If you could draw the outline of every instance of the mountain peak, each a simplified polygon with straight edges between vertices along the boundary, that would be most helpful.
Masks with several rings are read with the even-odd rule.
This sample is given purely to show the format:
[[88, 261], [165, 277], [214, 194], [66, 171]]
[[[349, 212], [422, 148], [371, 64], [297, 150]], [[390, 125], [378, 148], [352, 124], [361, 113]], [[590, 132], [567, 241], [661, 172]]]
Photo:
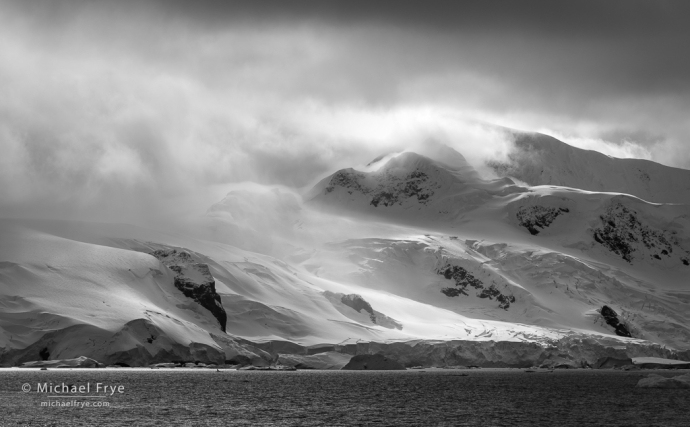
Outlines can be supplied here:
[[632, 195], [654, 203], [675, 203], [690, 204], [690, 171], [667, 166], [647, 160], [614, 158], [595, 151], [582, 149], [569, 145], [553, 137], [544, 134], [513, 131], [515, 149], [508, 154], [507, 159], [499, 161], [493, 160], [486, 163], [500, 176], [516, 178], [532, 186], [545, 185], [553, 185], [600, 192], [614, 192]]
[[340, 206], [349, 209], [369, 211], [370, 213], [399, 211], [406, 216], [416, 213], [420, 215], [436, 217], [440, 214], [452, 214], [480, 205], [494, 194], [519, 191], [510, 180], [484, 181], [460, 153], [446, 146], [447, 150], [436, 150], [436, 156], [445, 151], [450, 162], [446, 163], [415, 152], [406, 151], [389, 159], [376, 170], [369, 172], [360, 171], [350, 168], [340, 170], [320, 182], [311, 192], [311, 200], [319, 202], [326, 206]]

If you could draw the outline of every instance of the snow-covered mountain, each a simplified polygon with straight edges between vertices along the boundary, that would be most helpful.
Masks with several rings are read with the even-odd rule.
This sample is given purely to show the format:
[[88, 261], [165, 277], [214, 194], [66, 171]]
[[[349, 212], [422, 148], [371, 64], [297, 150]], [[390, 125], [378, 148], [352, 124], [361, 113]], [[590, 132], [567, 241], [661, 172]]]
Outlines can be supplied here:
[[[474, 317], [596, 331], [592, 323], [601, 320], [599, 313], [604, 306], [613, 307], [624, 319], [633, 336], [685, 349], [690, 338], [689, 320], [684, 313], [690, 292], [690, 211], [689, 205], [653, 204], [625, 194], [601, 193], [551, 186], [518, 188], [508, 180], [483, 181], [475, 174], [460, 174], [439, 162], [406, 152], [374, 172], [339, 171], [321, 182], [313, 203], [348, 211], [355, 215], [362, 213], [402, 223], [422, 225], [430, 234], [414, 239], [356, 239], [329, 246], [330, 255], [315, 264], [330, 278], [379, 288]], [[348, 259], [352, 265], [344, 276], [341, 268], [328, 268], [328, 258], [341, 266]]]
[[[690, 205], [652, 203], [643, 196], [664, 182], [681, 193], [674, 175], [688, 173], [643, 161], [650, 185], [643, 188], [631, 181], [636, 192], [592, 191], [592, 186], [619, 169], [635, 177], [640, 164], [604, 157], [615, 166], [585, 173], [575, 167], [598, 155], [555, 143], [547, 152], [559, 166], [548, 166], [550, 185], [522, 187], [507, 177], [487, 181], [458, 153], [444, 146], [428, 156], [405, 151], [376, 159], [367, 171], [341, 169], [319, 182], [303, 199], [286, 189], [232, 191], [202, 217], [167, 233], [127, 225], [0, 219], [0, 363], [7, 365], [42, 359], [63, 359], [85, 356], [107, 363], [138, 365], [168, 361], [247, 362], [265, 364], [276, 361], [315, 367], [341, 367], [355, 354], [383, 352], [409, 366], [467, 364], [490, 366], [527, 366], [544, 363], [593, 364], [598, 358], [646, 356], [688, 358], [690, 343]], [[529, 183], [532, 171], [518, 155], [509, 174]]]
[[592, 191], [621, 193], [633, 195], [650, 202], [690, 204], [690, 171], [666, 166], [647, 160], [614, 158], [595, 151], [576, 148], [545, 134], [509, 131], [514, 140], [514, 150], [510, 152], [505, 160], [493, 160], [486, 163], [500, 176], [507, 176], [516, 178], [531, 185], [555, 185]]

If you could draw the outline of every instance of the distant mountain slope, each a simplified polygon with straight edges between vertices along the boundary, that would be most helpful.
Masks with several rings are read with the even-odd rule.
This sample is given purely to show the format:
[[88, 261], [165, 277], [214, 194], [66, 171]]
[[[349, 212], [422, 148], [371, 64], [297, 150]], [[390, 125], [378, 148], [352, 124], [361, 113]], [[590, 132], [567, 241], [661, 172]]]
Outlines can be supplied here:
[[[409, 225], [430, 234], [420, 241], [417, 236], [400, 239], [353, 239], [327, 247], [304, 264], [330, 279], [368, 286], [473, 317], [544, 326], [554, 325], [575, 330], [593, 328], [594, 317], [604, 306], [613, 307], [626, 317], [634, 336], [685, 349], [690, 333], [690, 325], [684, 315], [690, 270], [690, 206], [683, 204], [654, 204], [629, 195], [610, 192], [593, 192], [555, 186], [517, 187], [508, 179], [487, 181], [468, 170], [461, 171], [427, 157], [407, 152], [391, 158], [374, 172], [362, 172], [351, 169], [341, 170], [321, 182], [314, 191], [313, 204], [337, 209], [340, 215], [349, 215], [363, 222], [373, 215], [377, 220]], [[471, 242], [495, 242], [491, 250], [480, 256], [487, 246]], [[649, 306], [666, 308], [651, 313]], [[353, 266], [343, 268], [349, 259]]]
[[488, 161], [488, 165], [500, 176], [513, 177], [532, 185], [554, 185], [601, 192], [615, 192], [633, 195], [651, 202], [662, 203], [677, 203], [690, 204], [690, 171], [666, 166], [647, 160], [614, 158], [595, 151], [585, 150], [571, 146], [553, 137], [537, 133], [529, 133], [514, 131], [515, 141], [515, 150], [509, 154], [507, 161]]
[[[413, 152], [405, 152], [390, 159], [377, 170], [370, 172], [362, 172], [350, 168], [338, 171], [317, 184], [310, 194], [314, 203], [324, 207], [337, 209], [342, 207], [367, 213], [380, 214], [384, 212], [387, 217], [417, 218], [421, 220], [441, 219], [452, 220], [464, 213], [484, 205], [494, 197], [525, 192], [524, 188], [516, 186], [511, 179], [485, 180], [466, 162], [450, 165]], [[461, 158], [458, 152], [454, 153]]]
[[690, 314], [686, 311], [690, 295], [687, 289], [666, 289], [631, 276], [620, 270], [581, 258], [521, 244], [496, 243], [489, 241], [463, 240], [454, 236], [427, 235], [406, 239], [355, 239], [328, 245], [306, 264], [311, 268], [318, 269], [319, 274], [332, 280], [351, 283], [385, 291], [474, 318], [499, 320], [516, 324], [527, 324], [601, 333], [615, 334], [614, 330], [599, 313], [604, 306], [613, 307], [619, 319], [634, 336], [678, 348], [690, 349]]
[[363, 172], [352, 169], [341, 170], [321, 181], [313, 190], [311, 204], [346, 215], [371, 215], [388, 222], [412, 225], [428, 231], [457, 233], [461, 232], [468, 236], [518, 242], [524, 240], [524, 231], [536, 237], [539, 245], [555, 245], [561, 251], [577, 248], [604, 262], [611, 262], [612, 257], [637, 265], [644, 265], [660, 269], [690, 267], [690, 204], [655, 204], [627, 194], [612, 192], [594, 192], [556, 186], [517, 187], [509, 178], [488, 181], [483, 179], [472, 169], [452, 167], [416, 153], [406, 152], [390, 159], [376, 171]]

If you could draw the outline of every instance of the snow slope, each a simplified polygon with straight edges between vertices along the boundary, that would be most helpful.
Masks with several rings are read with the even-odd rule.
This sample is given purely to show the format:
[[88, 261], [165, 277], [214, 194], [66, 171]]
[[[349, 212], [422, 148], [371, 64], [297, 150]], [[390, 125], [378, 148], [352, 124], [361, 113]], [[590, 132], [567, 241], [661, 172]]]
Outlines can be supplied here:
[[614, 158], [595, 151], [579, 149], [547, 135], [514, 131], [509, 131], [515, 139], [515, 148], [508, 156], [508, 160], [494, 160], [487, 163], [499, 176], [514, 177], [531, 185], [554, 185], [594, 191], [630, 194], [651, 202], [690, 204], [690, 171], [666, 166], [647, 160]]
[[[417, 339], [498, 339], [510, 341], [526, 335], [546, 339], [563, 337], [563, 331], [468, 318], [453, 312], [375, 290], [329, 281], [296, 269], [274, 258], [247, 252], [226, 245], [187, 238], [185, 251], [208, 265], [228, 316], [227, 335], [223, 334], [212, 314], [177, 290], [173, 284], [175, 274], [148, 252], [177, 246], [185, 238], [148, 233], [163, 243], [145, 243], [128, 237], [142, 230], [124, 226], [111, 227], [104, 236], [98, 224], [66, 224], [80, 231], [69, 239], [69, 228], [60, 222], [0, 221], [3, 243], [1, 275], [3, 310], [0, 315], [4, 364], [41, 359], [41, 352], [47, 352], [50, 359], [72, 358], [84, 355], [106, 363], [140, 364], [168, 360], [202, 360], [218, 362], [242, 354], [270, 360], [263, 351], [245, 340], [257, 343], [288, 340], [303, 346], [354, 343], [361, 341], [390, 342]], [[336, 293], [361, 295], [384, 322], [372, 323], [369, 317], [344, 304], [334, 304], [332, 294]]]

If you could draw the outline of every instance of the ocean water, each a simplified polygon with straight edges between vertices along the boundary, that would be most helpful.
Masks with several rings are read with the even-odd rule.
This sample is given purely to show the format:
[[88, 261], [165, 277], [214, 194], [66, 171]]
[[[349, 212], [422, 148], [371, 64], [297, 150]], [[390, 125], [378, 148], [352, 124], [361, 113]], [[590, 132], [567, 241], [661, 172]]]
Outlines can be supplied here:
[[[57, 369], [45, 371], [9, 369], [0, 371], [0, 425], [73, 426], [221, 426], [225, 425], [268, 426], [348, 426], [353, 425], [398, 426], [690, 426], [690, 390], [640, 389], [635, 387], [638, 380], [649, 372], [636, 372], [579, 370], [548, 373], [526, 373], [521, 370], [493, 370], [323, 371], [271, 372], [251, 371], [112, 369], [88, 370], [67, 370]], [[40, 384], [90, 387], [89, 393], [52, 393], [36, 390]], [[105, 394], [94, 390], [103, 386], [114, 387]], [[681, 372], [662, 372], [663, 376], [674, 376]], [[62, 406], [46, 406], [45, 402], [58, 402]], [[32, 387], [29, 392], [22, 391], [23, 383]], [[65, 394], [91, 397], [69, 398]]]

